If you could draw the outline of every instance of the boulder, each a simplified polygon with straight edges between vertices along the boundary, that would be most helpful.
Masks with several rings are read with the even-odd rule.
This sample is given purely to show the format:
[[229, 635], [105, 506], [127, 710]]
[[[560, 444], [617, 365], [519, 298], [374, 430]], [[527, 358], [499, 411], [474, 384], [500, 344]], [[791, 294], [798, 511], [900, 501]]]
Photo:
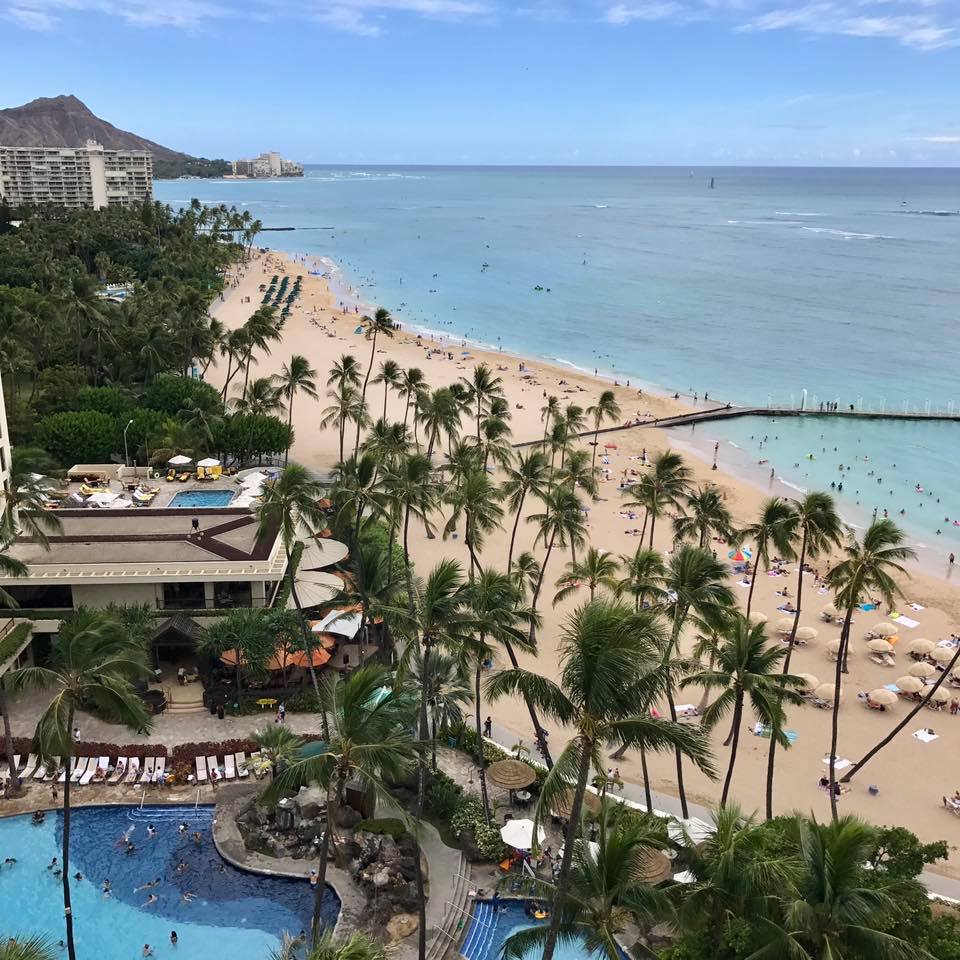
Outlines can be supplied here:
[[342, 828], [351, 829], [357, 825], [363, 818], [362, 815], [351, 807], [345, 805], [337, 808], [334, 814], [334, 820], [336, 824]]

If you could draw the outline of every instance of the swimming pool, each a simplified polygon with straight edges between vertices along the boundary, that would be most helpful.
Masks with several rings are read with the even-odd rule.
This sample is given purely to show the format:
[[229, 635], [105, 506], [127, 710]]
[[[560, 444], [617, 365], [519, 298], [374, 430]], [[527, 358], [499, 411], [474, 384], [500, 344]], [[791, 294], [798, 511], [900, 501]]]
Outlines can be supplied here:
[[230, 504], [235, 495], [234, 491], [228, 490], [188, 490], [176, 494], [168, 506], [172, 508], [226, 507]]
[[[503, 945], [507, 938], [519, 930], [540, 924], [526, 916], [527, 900], [500, 900], [495, 912], [491, 901], [475, 901], [473, 912], [473, 920], [459, 953], [467, 960], [499, 960]], [[555, 960], [602, 960], [603, 954], [597, 951], [588, 954], [582, 945], [561, 942], [557, 943], [554, 955]], [[525, 960], [538, 960], [542, 951], [536, 947], [525, 953]]]
[[[220, 957], [266, 958], [284, 930], [294, 935], [309, 928], [313, 897], [307, 881], [268, 877], [235, 869], [220, 858], [211, 839], [213, 807], [93, 807], [72, 810], [70, 875], [80, 872], [84, 879], [71, 882], [77, 954], [98, 960], [132, 960], [142, 954], [144, 944], [151, 944], [157, 957], [175, 957], [179, 960], [210, 960]], [[64, 937], [61, 884], [46, 866], [61, 853], [62, 815], [48, 812], [44, 825], [32, 826], [28, 816], [0, 820], [0, 859], [15, 857], [16, 865], [0, 866], [0, 937], [46, 934], [56, 943]], [[324, 899], [324, 922], [334, 924], [341, 904], [331, 888]], [[117, 845], [118, 838], [128, 833], [137, 850], [129, 856]], [[113, 894], [104, 897], [101, 885], [109, 878]], [[190, 837], [194, 830], [203, 835], [198, 847]], [[169, 937], [175, 929], [179, 945], [172, 947]], [[146, 833], [150, 823], [157, 829], [153, 840]], [[136, 890], [158, 878], [162, 881], [154, 887]], [[179, 823], [188, 823], [188, 833], [179, 834]], [[145, 906], [151, 893], [158, 897], [156, 904]], [[195, 894], [190, 903], [182, 900], [185, 893]]]

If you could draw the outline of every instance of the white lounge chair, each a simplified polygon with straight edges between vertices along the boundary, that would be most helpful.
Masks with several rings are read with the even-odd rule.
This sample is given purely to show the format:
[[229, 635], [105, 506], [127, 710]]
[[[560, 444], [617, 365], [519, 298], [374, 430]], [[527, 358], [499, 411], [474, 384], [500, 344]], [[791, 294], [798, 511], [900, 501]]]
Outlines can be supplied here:
[[65, 766], [62, 768], [57, 779], [57, 782], [63, 784], [66, 780], [68, 773], [71, 777], [77, 762], [77, 757], [70, 758], [69, 769]]
[[37, 754], [29, 754], [23, 770], [19, 774], [21, 780], [26, 780], [31, 779], [36, 771], [38, 760]]
[[109, 756], [103, 756], [98, 759], [92, 779], [92, 783], [100, 784], [106, 782], [109, 772], [110, 759]]
[[42, 781], [53, 780], [59, 771], [59, 757], [52, 757], [45, 761], [40, 763], [34, 775], [34, 780]]
[[151, 781], [155, 765], [155, 757], [146, 757], [144, 760], [143, 771], [139, 781], [142, 784], [149, 784]]
[[249, 776], [249, 770], [247, 766], [245, 754], [244, 752], [237, 752], [235, 756], [236, 765], [238, 776], [241, 778], [245, 778]]
[[166, 759], [163, 755], [155, 759], [156, 760], [153, 777], [153, 782], [158, 785], [164, 783], [165, 763]]
[[78, 783], [80, 779], [85, 772], [88, 766], [92, 761], [88, 758], [78, 758], [70, 778], [72, 783]]
[[20, 755], [13, 755], [13, 767], [10, 769], [6, 761], [4, 761], [3, 765], [0, 769], [0, 778], [3, 778], [7, 776], [16, 776], [19, 765]]
[[116, 784], [121, 782], [127, 773], [128, 758], [124, 757], [118, 757], [116, 765], [113, 772], [106, 782], [109, 784]]
[[140, 759], [136, 757], [133, 757], [129, 759], [127, 774], [123, 781], [126, 784], [131, 784], [135, 783], [139, 773], [140, 767]]
[[198, 783], [203, 783], [207, 781], [206, 757], [198, 756], [195, 761], [196, 767], [196, 779]]
[[235, 761], [233, 754], [226, 754], [224, 757], [224, 775], [226, 780], [232, 780], [236, 778]]
[[48, 765], [47, 773], [44, 777], [44, 782], [51, 782], [55, 780], [59, 780], [60, 776], [65, 770], [65, 765], [61, 762], [61, 758], [55, 757], [52, 762]]
[[206, 758], [207, 762], [207, 770], [211, 783], [216, 783], [222, 780], [223, 776], [220, 771], [218, 762], [216, 756], [210, 756]]
[[80, 778], [78, 782], [79, 785], [84, 786], [89, 784], [97, 770], [98, 762], [98, 758], [90, 758], [89, 762], [86, 769]]

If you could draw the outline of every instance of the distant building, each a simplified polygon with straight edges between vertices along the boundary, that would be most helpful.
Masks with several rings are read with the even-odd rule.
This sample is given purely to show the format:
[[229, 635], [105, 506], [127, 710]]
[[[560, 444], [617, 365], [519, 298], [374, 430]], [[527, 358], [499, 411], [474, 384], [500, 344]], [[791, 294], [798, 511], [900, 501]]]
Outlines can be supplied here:
[[233, 175], [239, 177], [267, 178], [286, 177], [303, 177], [303, 166], [297, 163], [283, 158], [275, 151], [267, 151], [252, 159], [239, 159], [232, 162]]
[[10, 206], [52, 205], [72, 208], [85, 207], [97, 209], [109, 206], [127, 206], [152, 198], [152, 156], [148, 151], [125, 150], [106, 150], [97, 142], [88, 139], [84, 147], [9, 147], [0, 145], [0, 199]]

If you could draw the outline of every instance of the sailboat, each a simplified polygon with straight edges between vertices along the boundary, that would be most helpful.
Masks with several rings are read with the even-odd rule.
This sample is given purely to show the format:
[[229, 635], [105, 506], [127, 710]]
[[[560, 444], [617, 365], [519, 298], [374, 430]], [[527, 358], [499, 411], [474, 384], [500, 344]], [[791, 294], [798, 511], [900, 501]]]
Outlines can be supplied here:
[[715, 178], [711, 177], [709, 185], [710, 190], [715, 188]]

